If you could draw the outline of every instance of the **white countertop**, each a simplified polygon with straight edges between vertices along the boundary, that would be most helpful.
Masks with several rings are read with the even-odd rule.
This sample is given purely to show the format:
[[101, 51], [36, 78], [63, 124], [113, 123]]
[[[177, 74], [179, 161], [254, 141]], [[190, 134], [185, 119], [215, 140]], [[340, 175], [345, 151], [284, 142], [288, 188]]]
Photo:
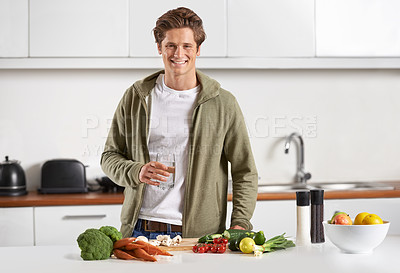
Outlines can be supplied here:
[[142, 272], [222, 272], [241, 272], [245, 273], [256, 272], [278, 273], [287, 272], [305, 272], [310, 273], [319, 272], [328, 273], [332, 272], [339, 273], [355, 272], [370, 273], [377, 272], [382, 273], [399, 272], [398, 265], [400, 257], [400, 236], [387, 236], [384, 242], [370, 254], [347, 254], [343, 253], [328, 241], [323, 244], [316, 244], [309, 247], [296, 247], [271, 253], [265, 253], [260, 257], [255, 257], [251, 254], [246, 254], [228, 251], [223, 254], [215, 254], [211, 253], [197, 254], [190, 251], [175, 251], [173, 257], [157, 256], [158, 261], [153, 263], [149, 262], [119, 260], [111, 258], [107, 260], [97, 261], [83, 261], [80, 257], [80, 250], [77, 245], [71, 246], [43, 246], [21, 247], [0, 247], [0, 261], [2, 272], [49, 272], [53, 273], [66, 272], [70, 273], [91, 272], [99, 273], [104, 272], [127, 272], [131, 273]]

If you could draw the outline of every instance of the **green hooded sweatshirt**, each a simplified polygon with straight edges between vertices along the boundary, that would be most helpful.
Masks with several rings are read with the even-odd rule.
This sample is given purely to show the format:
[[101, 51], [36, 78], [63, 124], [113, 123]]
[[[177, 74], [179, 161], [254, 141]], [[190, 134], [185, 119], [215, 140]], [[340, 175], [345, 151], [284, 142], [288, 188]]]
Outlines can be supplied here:
[[[231, 217], [231, 226], [239, 225], [247, 229], [253, 229], [250, 220], [255, 209], [257, 194], [258, 176], [250, 145], [247, 129], [239, 106], [233, 95], [220, 87], [219, 83], [197, 70], [197, 77], [201, 86], [192, 119], [192, 124], [189, 139], [190, 146], [189, 150], [188, 167], [185, 183], [184, 203], [182, 225], [182, 236], [187, 238], [198, 237], [211, 233], [221, 233], [226, 227], [228, 179], [228, 160], [231, 164], [231, 169], [233, 197], [233, 209]], [[151, 111], [149, 101], [158, 75], [165, 72], [159, 71], [133, 84], [124, 94], [115, 112], [109, 133], [101, 159], [101, 165], [105, 174], [118, 185], [125, 187], [123, 207], [121, 213], [121, 231], [124, 237], [131, 236], [138, 217], [143, 198], [144, 188], [149, 185], [139, 182], [139, 173], [142, 166], [150, 161], [148, 148], [149, 123]]]

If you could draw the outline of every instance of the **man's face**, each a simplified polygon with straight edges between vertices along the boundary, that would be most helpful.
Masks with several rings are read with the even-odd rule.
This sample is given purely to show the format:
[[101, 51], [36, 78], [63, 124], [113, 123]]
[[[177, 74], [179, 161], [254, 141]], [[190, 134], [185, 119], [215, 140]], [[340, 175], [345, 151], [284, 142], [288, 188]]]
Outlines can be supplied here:
[[175, 76], [179, 76], [187, 74], [195, 70], [195, 64], [196, 56], [200, 56], [200, 46], [198, 49], [196, 43], [194, 39], [194, 35], [193, 31], [189, 28], [175, 28], [167, 31], [164, 39], [161, 44], [157, 44], [159, 54], [162, 54], [163, 61], [166, 73], [170, 73]]

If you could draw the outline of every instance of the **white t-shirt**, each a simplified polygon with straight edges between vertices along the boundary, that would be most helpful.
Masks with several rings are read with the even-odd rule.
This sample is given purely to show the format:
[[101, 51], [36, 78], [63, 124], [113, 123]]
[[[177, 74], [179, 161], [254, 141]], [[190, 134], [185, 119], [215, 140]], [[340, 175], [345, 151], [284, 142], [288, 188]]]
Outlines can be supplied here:
[[149, 145], [150, 159], [154, 162], [156, 153], [174, 153], [176, 162], [175, 169], [175, 186], [171, 189], [163, 190], [156, 186], [146, 185], [143, 201], [139, 216], [140, 219], [151, 220], [178, 225], [182, 225], [182, 217], [185, 187], [185, 178], [187, 172], [190, 128], [192, 124], [192, 115], [197, 98], [200, 86], [194, 88], [189, 90], [180, 91], [174, 90], [166, 86], [164, 82], [164, 74], [160, 74], [157, 80], [151, 100], [151, 113], [149, 139]]

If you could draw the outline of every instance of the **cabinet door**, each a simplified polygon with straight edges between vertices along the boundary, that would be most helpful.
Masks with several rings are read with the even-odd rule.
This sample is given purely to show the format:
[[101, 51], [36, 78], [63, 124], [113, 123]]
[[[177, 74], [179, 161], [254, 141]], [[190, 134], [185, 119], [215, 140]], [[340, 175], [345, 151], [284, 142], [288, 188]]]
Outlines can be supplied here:
[[396, 0], [337, 0], [333, 1], [329, 0], [316, 0], [316, 47], [317, 56], [364, 57], [379, 57], [400, 56], [400, 1]]
[[130, 56], [137, 57], [153, 57], [158, 56], [157, 48], [152, 31], [158, 18], [167, 11], [182, 6], [192, 9], [195, 13], [199, 15], [202, 20], [207, 37], [202, 46], [200, 56], [207, 57], [226, 56], [226, 19], [225, 0], [205, 0], [201, 1], [193, 0], [182, 1], [178, 0], [149, 0], [145, 1], [131, 0], [131, 5], [130, 10], [131, 15], [130, 28]]
[[314, 40], [314, 0], [256, 0], [240, 1], [228, 0], [228, 57], [315, 57]]
[[0, 57], [28, 57], [28, 0], [0, 0]]
[[128, 20], [129, 0], [87, 0], [83, 1], [75, 0], [36, 0], [30, 2], [30, 56], [35, 57], [128, 57]]
[[33, 207], [23, 207], [21, 208], [0, 208], [0, 247], [9, 246], [34, 246], [34, 232], [33, 211]]
[[[270, 238], [283, 233], [286, 233], [286, 235], [294, 238], [296, 235], [296, 200], [280, 200], [278, 201], [257, 201], [256, 207], [251, 221], [253, 225], [253, 230], [258, 231], [263, 230], [267, 238]], [[228, 206], [227, 221], [226, 224], [229, 228], [230, 223], [232, 208], [232, 202], [228, 202]]]
[[99, 205], [97, 206], [65, 206], [43, 207], [35, 207], [35, 245], [74, 245], [78, 236], [88, 228], [100, 228], [101, 226], [110, 225], [120, 229], [120, 212], [123, 205]]
[[256, 208], [252, 219], [251, 220], [255, 231], [263, 230], [267, 238], [270, 238], [284, 233], [288, 236], [294, 238], [296, 235], [296, 200], [280, 200], [278, 201], [261, 201], [257, 202]]

